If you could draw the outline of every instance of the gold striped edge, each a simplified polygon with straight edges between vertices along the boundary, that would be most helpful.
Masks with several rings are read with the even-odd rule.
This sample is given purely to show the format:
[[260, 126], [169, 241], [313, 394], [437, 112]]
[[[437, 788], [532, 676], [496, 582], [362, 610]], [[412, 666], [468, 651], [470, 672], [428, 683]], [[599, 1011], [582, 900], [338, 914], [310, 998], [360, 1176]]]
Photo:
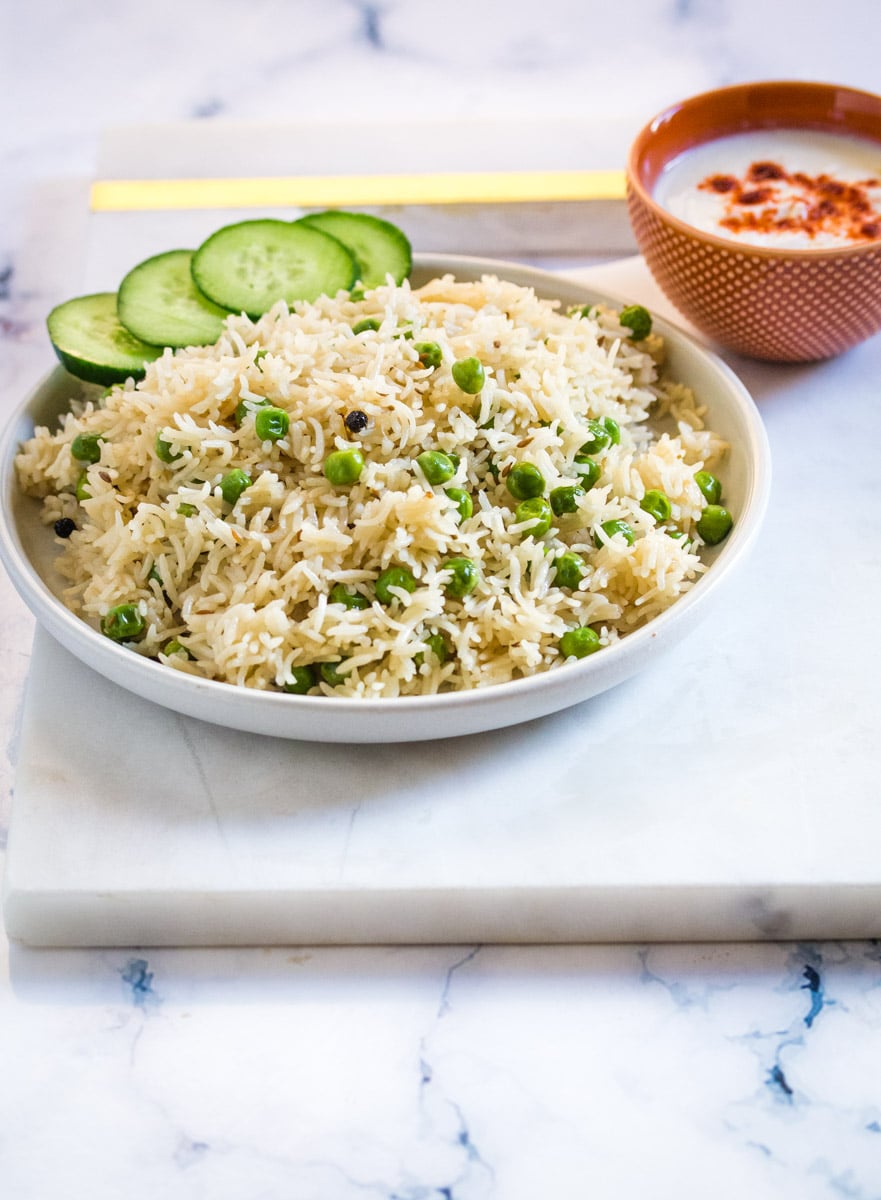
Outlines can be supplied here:
[[595, 170], [587, 171], [450, 173], [418, 175], [370, 175], [295, 177], [129, 180], [102, 180], [92, 183], [90, 199], [92, 211], [117, 211], [178, 209], [245, 208], [293, 206], [306, 208], [348, 206], [421, 205], [606, 200], [619, 200], [625, 197], [625, 180], [623, 171]]

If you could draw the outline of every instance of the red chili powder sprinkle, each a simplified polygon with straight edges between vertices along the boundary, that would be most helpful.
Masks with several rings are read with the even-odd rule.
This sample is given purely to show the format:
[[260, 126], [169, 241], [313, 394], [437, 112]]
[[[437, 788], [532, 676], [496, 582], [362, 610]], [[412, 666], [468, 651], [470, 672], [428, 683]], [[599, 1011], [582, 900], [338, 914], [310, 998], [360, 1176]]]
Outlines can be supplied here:
[[784, 178], [784, 173], [782, 169], [778, 164], [771, 162], [758, 162], [751, 165], [748, 172], [749, 178], [755, 181], [774, 180], [778, 180]]
[[[725, 212], [719, 224], [732, 233], [802, 232], [813, 238], [821, 234], [830, 234], [854, 243], [881, 238], [881, 212], [874, 209], [867, 191], [881, 186], [879, 179], [868, 179], [852, 183], [837, 180], [825, 173], [814, 177], [801, 172], [789, 173], [777, 162], [760, 161], [751, 164], [742, 179], [732, 175], [717, 174], [706, 177], [697, 186], [725, 196]], [[777, 205], [785, 203], [785, 215]], [[758, 182], [763, 183], [761, 187], [751, 186]]]

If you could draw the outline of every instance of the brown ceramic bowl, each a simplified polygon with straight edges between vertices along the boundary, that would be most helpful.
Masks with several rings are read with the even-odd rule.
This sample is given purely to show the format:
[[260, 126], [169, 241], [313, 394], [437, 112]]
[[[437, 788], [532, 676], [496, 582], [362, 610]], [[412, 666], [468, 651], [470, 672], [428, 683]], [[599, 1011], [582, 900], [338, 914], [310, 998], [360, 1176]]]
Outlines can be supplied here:
[[629, 216], [640, 248], [656, 280], [673, 303], [699, 329], [723, 345], [750, 356], [766, 360], [796, 362], [829, 358], [881, 331], [881, 239], [834, 248], [789, 249], [743, 244], [699, 230], [669, 213], [652, 196], [664, 165], [689, 149], [722, 136], [755, 130], [800, 128], [839, 133], [881, 143], [881, 97], [837, 85], [781, 81], [737, 85], [698, 95], [660, 112], [638, 135], [628, 156], [627, 181]]

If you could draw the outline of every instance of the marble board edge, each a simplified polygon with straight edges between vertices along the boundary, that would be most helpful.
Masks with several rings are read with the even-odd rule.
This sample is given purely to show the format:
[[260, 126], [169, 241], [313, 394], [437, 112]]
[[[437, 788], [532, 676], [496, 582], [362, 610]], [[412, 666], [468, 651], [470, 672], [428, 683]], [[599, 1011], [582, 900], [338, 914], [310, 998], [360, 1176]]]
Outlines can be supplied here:
[[708, 885], [605, 885], [470, 889], [440, 888], [418, 891], [387, 888], [256, 891], [160, 891], [84, 894], [69, 890], [32, 892], [7, 881], [2, 904], [9, 939], [33, 946], [78, 947], [254, 945], [383, 945], [492, 943], [527, 944], [830, 940], [881, 936], [881, 884], [855, 883]]

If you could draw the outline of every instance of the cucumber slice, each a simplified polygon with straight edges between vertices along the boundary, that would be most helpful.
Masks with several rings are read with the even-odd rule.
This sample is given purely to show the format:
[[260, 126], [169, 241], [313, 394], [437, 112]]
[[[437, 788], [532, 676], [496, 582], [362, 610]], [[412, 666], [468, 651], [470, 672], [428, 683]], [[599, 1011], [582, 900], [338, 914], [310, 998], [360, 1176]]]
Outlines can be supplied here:
[[385, 284], [387, 274], [391, 274], [398, 285], [409, 275], [412, 268], [412, 251], [410, 243], [401, 230], [389, 222], [368, 214], [330, 210], [305, 216], [294, 224], [305, 224], [338, 238], [353, 254], [359, 265], [359, 277], [363, 287], [370, 288]]
[[312, 301], [322, 294], [333, 296], [339, 291], [351, 288], [356, 276], [356, 261], [343, 244], [328, 234], [301, 224], [269, 219], [242, 222], [224, 227], [208, 238], [195, 253], [192, 263], [192, 274], [197, 287], [217, 304], [257, 319], [281, 298], [290, 303], [299, 300]]
[[150, 344], [175, 347], [212, 344], [220, 337], [228, 311], [209, 301], [196, 287], [192, 277], [191, 264], [194, 252], [190, 250], [174, 250], [152, 257], [134, 267], [123, 279], [117, 295], [117, 308], [120, 321], [136, 337]]
[[118, 319], [115, 293], [100, 293], [75, 298], [54, 308], [47, 317], [47, 329], [57, 356], [68, 371], [79, 378], [106, 386], [123, 382], [130, 376], [136, 379], [144, 377], [146, 363], [160, 356], [163, 351], [162, 347], [144, 342], [132, 335]]

